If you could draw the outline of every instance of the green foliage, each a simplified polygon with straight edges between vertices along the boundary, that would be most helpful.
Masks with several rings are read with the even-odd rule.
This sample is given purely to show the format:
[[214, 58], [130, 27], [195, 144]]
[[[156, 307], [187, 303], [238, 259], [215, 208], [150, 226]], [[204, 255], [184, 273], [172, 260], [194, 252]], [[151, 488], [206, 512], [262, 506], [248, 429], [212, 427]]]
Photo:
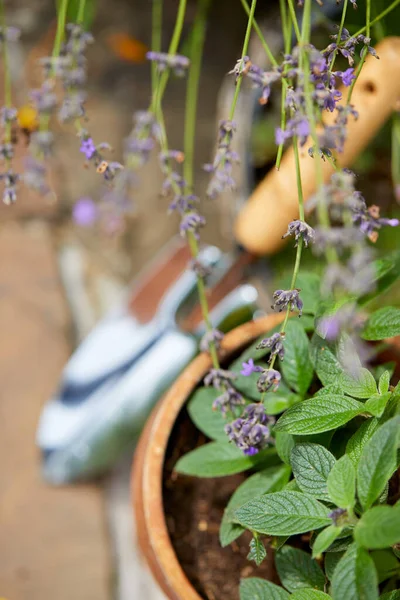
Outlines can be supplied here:
[[242, 483], [235, 491], [231, 497], [226, 508], [221, 522], [220, 531], [220, 542], [223, 547], [227, 546], [238, 537], [245, 529], [235, 521], [234, 514], [235, 510], [250, 500], [267, 493], [282, 489], [289, 479], [290, 473], [290, 467], [283, 465], [270, 467], [251, 476]]
[[293, 406], [282, 415], [275, 426], [275, 430], [299, 435], [319, 433], [335, 429], [348, 422], [357, 415], [362, 413], [365, 405], [353, 399], [343, 395], [324, 395], [319, 397], [306, 400]]
[[311, 360], [318, 377], [324, 386], [327, 386], [331, 384], [337, 385], [339, 378], [343, 372], [343, 368], [337, 357], [334, 345], [323, 339], [315, 333], [311, 339], [310, 354]]
[[261, 578], [246, 578], [248, 579], [241, 579], [239, 591], [240, 595], [240, 600], [289, 600], [290, 596], [283, 588]]
[[385, 307], [374, 312], [368, 320], [362, 332], [362, 337], [366, 340], [380, 340], [400, 335], [400, 309], [393, 307]]
[[382, 493], [388, 480], [396, 469], [397, 465], [397, 450], [399, 434], [400, 415], [391, 419], [377, 429], [369, 440], [364, 446], [359, 460], [357, 474], [357, 487], [359, 499], [364, 510], [370, 507], [379, 497]]
[[302, 550], [288, 546], [283, 546], [275, 555], [275, 563], [277, 571], [283, 586], [290, 591], [294, 592], [299, 589], [308, 588], [323, 590], [325, 585], [325, 578], [324, 574], [316, 560], [312, 559], [310, 555]]
[[260, 566], [262, 562], [267, 556], [267, 552], [264, 545], [262, 541], [258, 535], [254, 535], [250, 543], [249, 552], [247, 559], [255, 562], [257, 566]]
[[339, 561], [334, 570], [332, 581], [332, 595], [334, 600], [378, 600], [378, 582], [377, 575], [373, 561], [366, 550], [353, 543]]
[[322, 553], [327, 551], [328, 549], [341, 533], [344, 528], [333, 525], [331, 525], [319, 533], [315, 539], [312, 548], [312, 557], [314, 558], [319, 557]]
[[201, 387], [194, 392], [187, 405], [188, 412], [191, 419], [198, 429], [213, 440], [219, 440], [223, 441], [227, 439], [224, 429], [226, 422], [220, 411], [211, 409], [214, 400], [222, 393], [211, 387]]
[[314, 498], [299, 492], [289, 491], [282, 491], [262, 496], [247, 503], [235, 512], [235, 517], [241, 525], [255, 531], [269, 535], [293, 535], [321, 528], [331, 523], [328, 514], [329, 510]]
[[377, 506], [373, 507], [363, 514], [355, 527], [354, 536], [357, 543], [367, 549], [380, 549], [389, 547], [400, 542], [400, 505], [395, 506]]
[[258, 466], [270, 464], [276, 464], [277, 455], [274, 449], [266, 449], [253, 456], [246, 456], [235, 446], [226, 442], [212, 442], [199, 447], [188, 453], [178, 460], [175, 469], [178, 473], [200, 477], [218, 477], [242, 472], [254, 466]]
[[324, 563], [325, 571], [328, 578], [331, 582], [335, 570], [337, 565], [345, 552], [344, 551], [336, 552], [332, 552], [330, 551], [325, 554]]
[[285, 357], [281, 364], [282, 373], [285, 380], [295, 391], [302, 395], [304, 395], [308, 389], [313, 376], [313, 367], [309, 355], [309, 348], [310, 344], [307, 336], [301, 324], [298, 320], [292, 319], [287, 324], [285, 340]]
[[325, 448], [319, 444], [307, 443], [301, 443], [293, 447], [291, 454], [291, 464], [296, 481], [300, 489], [304, 492], [323, 500], [329, 500], [327, 485], [328, 476], [336, 461], [335, 457]]
[[348, 509], [353, 508], [355, 502], [356, 482], [356, 472], [353, 463], [348, 455], [344, 455], [334, 464], [332, 469], [329, 474], [327, 482], [328, 495], [332, 502], [341, 508]]
[[275, 439], [275, 445], [277, 453], [279, 457], [285, 464], [290, 465], [291, 452], [295, 444], [295, 440], [290, 434], [283, 432], [277, 432]]
[[379, 379], [379, 386], [378, 384], [379, 393], [382, 394], [388, 392], [389, 388], [390, 381], [391, 375], [389, 371], [385, 370], [382, 374]]
[[377, 386], [374, 378], [371, 372], [365, 368], [361, 368], [354, 377], [347, 373], [343, 373], [340, 378], [339, 383], [342, 390], [347, 394], [355, 398], [364, 399], [370, 398], [370, 397], [378, 392]]
[[387, 404], [391, 397], [391, 392], [385, 392], [387, 393], [373, 395], [365, 404], [365, 411], [376, 417], [381, 417], [385, 409]]
[[331, 596], [323, 592], [317, 590], [311, 589], [303, 589], [297, 591], [291, 595], [292, 600], [322, 600], [331, 599]]
[[367, 419], [359, 428], [350, 438], [347, 443], [346, 448], [346, 453], [352, 461], [354, 466], [357, 467], [360, 458], [365, 445], [369, 440], [372, 436], [378, 427], [379, 423], [378, 419]]

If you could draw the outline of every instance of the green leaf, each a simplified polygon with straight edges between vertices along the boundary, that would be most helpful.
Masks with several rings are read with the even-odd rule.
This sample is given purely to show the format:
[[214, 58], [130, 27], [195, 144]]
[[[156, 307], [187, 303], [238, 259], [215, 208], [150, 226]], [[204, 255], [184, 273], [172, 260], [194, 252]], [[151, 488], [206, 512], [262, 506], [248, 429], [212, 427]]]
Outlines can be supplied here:
[[254, 531], [270, 535], [293, 535], [321, 528], [331, 523], [328, 514], [329, 510], [322, 504], [315, 499], [299, 492], [289, 491], [282, 491], [262, 496], [247, 503], [235, 512], [235, 516], [240, 524]]
[[320, 556], [324, 552], [326, 552], [331, 545], [342, 532], [343, 528], [334, 525], [330, 525], [330, 526], [321, 531], [317, 536], [314, 542], [312, 549], [312, 557], [315, 558]]
[[385, 307], [374, 312], [368, 320], [366, 325], [362, 333], [362, 337], [367, 340], [380, 340], [400, 335], [400, 309], [393, 307]]
[[317, 590], [309, 589], [302, 589], [304, 590], [299, 590], [295, 592], [295, 593], [291, 595], [292, 600], [331, 600], [331, 596], [323, 592]]
[[290, 596], [283, 588], [261, 578], [249, 578], [245, 579], [241, 579], [239, 588], [240, 600], [289, 600]]
[[339, 552], [328, 552], [325, 554], [324, 563], [325, 571], [328, 578], [331, 582], [335, 570], [337, 565], [344, 554], [344, 550]]
[[400, 600], [400, 589], [399, 589], [386, 593], [379, 597], [379, 600]]
[[388, 392], [389, 388], [391, 375], [389, 371], [385, 370], [382, 374], [379, 379], [379, 386], [378, 384], [379, 393], [382, 394]]
[[370, 552], [370, 556], [374, 562], [378, 577], [378, 583], [381, 583], [391, 578], [400, 574], [400, 562], [396, 557], [391, 549], [378, 549]]
[[325, 577], [317, 561], [311, 558], [310, 554], [299, 549], [288, 546], [283, 546], [275, 555], [275, 563], [278, 574], [283, 586], [291, 592], [305, 588], [311, 588], [323, 590], [325, 583]]
[[365, 404], [365, 410], [372, 415], [378, 417], [382, 416], [388, 402], [392, 396], [391, 392], [385, 392], [387, 393], [373, 395]]
[[266, 449], [253, 456], [246, 456], [235, 446], [226, 442], [212, 442], [199, 447], [188, 453], [178, 460], [175, 469], [178, 473], [200, 477], [218, 477], [242, 472], [256, 465], [267, 464], [276, 464], [277, 455], [274, 449]]
[[262, 541], [258, 536], [254, 536], [250, 542], [250, 549], [247, 558], [250, 561], [254, 561], [258, 567], [262, 562], [267, 556], [267, 552], [264, 545]]
[[192, 421], [200, 431], [213, 440], [226, 440], [226, 435], [224, 428], [226, 421], [219, 410], [213, 410], [212, 405], [214, 401], [221, 393], [221, 392], [211, 387], [202, 387], [194, 392], [187, 405], [189, 415]]
[[340, 395], [327, 395], [306, 400], [295, 405], [286, 411], [280, 418], [275, 426], [275, 431], [284, 431], [288, 433], [301, 435], [321, 433], [327, 431], [338, 428], [349, 421], [364, 410], [364, 405], [349, 397]]
[[372, 267], [375, 273], [374, 279], [375, 285], [373, 291], [366, 295], [360, 298], [359, 303], [361, 304], [365, 304], [382, 293], [398, 280], [400, 272], [400, 252], [396, 251], [390, 255], [383, 258], [380, 258], [372, 262]]
[[360, 458], [365, 445], [369, 440], [372, 436], [378, 427], [379, 423], [377, 419], [369, 419], [364, 421], [357, 431], [351, 437], [348, 441], [346, 447], [346, 453], [352, 461], [354, 466], [357, 467]]
[[355, 528], [354, 533], [355, 539], [358, 544], [368, 549], [381, 549], [389, 547], [400, 542], [400, 506], [376, 506], [364, 513]]
[[311, 340], [310, 351], [310, 357], [318, 377], [325, 387], [331, 384], [335, 385], [338, 383], [338, 379], [344, 371], [335, 353], [334, 345], [326, 341], [316, 334], [314, 334]]
[[357, 476], [357, 485], [359, 498], [364, 510], [370, 507], [379, 497], [382, 493], [387, 482], [397, 467], [396, 452], [398, 444], [400, 420], [400, 415], [391, 419], [377, 429], [370, 439], [364, 446], [358, 465]]
[[279, 457], [285, 464], [290, 465], [290, 459], [292, 450], [295, 445], [295, 441], [293, 437], [289, 434], [282, 432], [277, 432], [275, 438], [275, 446], [277, 453]]
[[291, 453], [291, 465], [298, 485], [301, 490], [317, 498], [325, 500], [329, 500], [327, 488], [327, 481], [329, 473], [334, 465], [336, 461], [335, 457], [324, 447], [318, 444], [310, 443], [302, 443], [295, 445]]
[[302, 400], [301, 396], [284, 390], [279, 389], [275, 392], [269, 392], [265, 394], [263, 402], [265, 407], [267, 415], [275, 415], [279, 414], [283, 412], [298, 402]]
[[363, 549], [353, 543], [340, 560], [335, 568], [332, 580], [332, 595], [334, 600], [378, 600], [378, 585], [377, 576], [374, 564], [368, 553]]
[[349, 373], [343, 373], [339, 381], [340, 386], [344, 392], [355, 398], [365, 399], [370, 397], [378, 392], [377, 386], [374, 378], [371, 372], [367, 369], [361, 367], [354, 378]]
[[242, 526], [235, 522], [234, 517], [235, 510], [250, 500], [269, 492], [280, 490], [288, 481], [290, 474], [290, 468], [285, 465], [270, 467], [251, 476], [244, 481], [235, 491], [231, 497], [224, 512], [219, 532], [221, 545], [224, 547], [228, 545], [243, 533], [244, 529]]
[[285, 351], [285, 357], [281, 364], [282, 375], [287, 383], [297, 392], [304, 395], [308, 389], [313, 376], [313, 367], [309, 355], [309, 340], [300, 322], [293, 319], [287, 322], [286, 334], [284, 343]]
[[329, 474], [327, 483], [328, 493], [330, 498], [339, 508], [350, 509], [355, 505], [356, 480], [356, 474], [354, 466], [349, 456], [345, 454], [336, 463]]

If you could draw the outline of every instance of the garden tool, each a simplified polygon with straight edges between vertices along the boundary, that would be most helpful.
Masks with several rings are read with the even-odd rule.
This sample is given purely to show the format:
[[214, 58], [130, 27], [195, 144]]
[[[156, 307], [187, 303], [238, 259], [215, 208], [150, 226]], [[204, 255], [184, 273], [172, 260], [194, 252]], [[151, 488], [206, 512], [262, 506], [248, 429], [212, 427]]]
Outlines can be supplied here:
[[[60, 390], [44, 409], [38, 429], [38, 443], [44, 454], [44, 472], [49, 481], [62, 483], [104, 472], [139, 431], [152, 404], [196, 352], [196, 337], [184, 332], [200, 333], [201, 312], [198, 305], [186, 316], [185, 304], [196, 287], [193, 272], [179, 276], [190, 255], [182, 246], [168, 251], [129, 294], [123, 306], [102, 321], [72, 357], [63, 374]], [[244, 248], [236, 257], [222, 254], [214, 248], [204, 248], [202, 258], [205, 263], [216, 266], [208, 298], [212, 306], [222, 303], [216, 310], [225, 314], [231, 301], [235, 307], [244, 305], [243, 288], [234, 291], [243, 279], [245, 269], [257, 256], [274, 253], [280, 247], [289, 222], [298, 217], [296, 177], [293, 150], [285, 152], [279, 171], [272, 170], [255, 190], [238, 215], [235, 228], [237, 239]], [[400, 38], [387, 38], [376, 47], [380, 61], [369, 55], [353, 90], [352, 101], [359, 112], [358, 121], [349, 121], [347, 142], [337, 160], [339, 166], [349, 166], [389, 116], [400, 97]], [[307, 209], [316, 190], [315, 161], [308, 156], [307, 150], [312, 140], [306, 142], [300, 158], [303, 191]], [[322, 165], [324, 181], [328, 180], [335, 169], [329, 161]], [[213, 313], [214, 324], [218, 322], [222, 314]], [[178, 322], [184, 324], [185, 332], [178, 326]], [[346, 99], [347, 88], [341, 92]], [[332, 122], [332, 117], [328, 115], [327, 122]], [[254, 295], [249, 304], [254, 305]]]

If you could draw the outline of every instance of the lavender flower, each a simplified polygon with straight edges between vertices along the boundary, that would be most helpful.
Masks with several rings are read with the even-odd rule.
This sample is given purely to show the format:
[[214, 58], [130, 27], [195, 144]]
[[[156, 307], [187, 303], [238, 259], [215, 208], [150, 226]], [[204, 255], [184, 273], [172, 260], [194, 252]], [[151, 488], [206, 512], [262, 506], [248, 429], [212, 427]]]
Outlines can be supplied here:
[[281, 79], [281, 72], [277, 70], [269, 71], [264, 71], [260, 68], [254, 64], [248, 63], [241, 73], [245, 74], [253, 83], [254, 87], [257, 87], [261, 89], [261, 96], [259, 100], [259, 104], [263, 105], [267, 104], [269, 97], [271, 93], [271, 87], [273, 83]]
[[88, 197], [83, 197], [74, 204], [73, 211], [73, 219], [79, 226], [84, 227], [89, 227], [93, 225], [96, 221], [98, 217], [98, 209], [96, 205], [92, 199]]
[[212, 386], [217, 389], [221, 389], [223, 386], [227, 386], [231, 385], [232, 380], [236, 379], [237, 376], [234, 372], [222, 369], [218, 369], [212, 368], [207, 374], [204, 379], [204, 386]]
[[124, 155], [126, 164], [132, 168], [136, 168], [142, 166], [147, 162], [151, 152], [153, 150], [156, 141], [159, 137], [159, 126], [155, 118], [154, 114], [149, 111], [136, 111], [133, 116], [133, 121], [134, 125], [130, 135], [126, 138]]
[[245, 376], [249, 376], [256, 372], [261, 372], [263, 371], [262, 367], [255, 365], [253, 359], [249, 359], [248, 362], [243, 362], [242, 365], [242, 370], [240, 371], [241, 375]]
[[191, 212], [185, 213], [182, 217], [180, 227], [180, 233], [184, 238], [188, 232], [192, 232], [198, 240], [199, 236], [199, 229], [203, 227], [206, 223], [205, 218], [196, 212], [192, 211]]
[[4, 43], [5, 41], [13, 43], [18, 41], [20, 37], [20, 29], [19, 29], [15, 27], [11, 26], [9, 27], [5, 27], [7, 28], [0, 27], [0, 45]]
[[354, 74], [354, 68], [349, 68], [344, 71], [336, 71], [334, 74], [335, 76], [340, 78], [343, 84], [348, 87], [352, 84], [352, 82], [356, 77]]
[[43, 162], [30, 156], [25, 160], [25, 169], [22, 177], [24, 182], [26, 186], [34, 190], [43, 196], [47, 195], [50, 191], [49, 186], [46, 181], [46, 168]]
[[[333, 523], [336, 527], [341, 525], [343, 521], [343, 517], [347, 516], [347, 511], [344, 509], [340, 508], [336, 508], [328, 514], [328, 518], [332, 519]], [[355, 4], [354, 2], [353, 0], [353, 4]]]
[[5, 106], [0, 109], [0, 124], [4, 127], [8, 124], [12, 123], [16, 121], [18, 112], [16, 108], [12, 107], [7, 107]]
[[265, 393], [271, 390], [275, 392], [278, 388], [281, 380], [281, 375], [278, 371], [269, 368], [264, 370], [263, 371], [257, 382], [257, 387], [260, 393]]
[[210, 350], [210, 346], [213, 345], [218, 349], [224, 337], [223, 333], [217, 329], [213, 329], [205, 333], [200, 342], [200, 350], [203, 352], [207, 352]]
[[350, 205], [350, 209], [352, 212], [353, 223], [359, 227], [361, 232], [367, 236], [372, 242], [376, 242], [378, 235], [378, 231], [382, 226], [386, 225], [394, 227], [399, 225], [399, 219], [380, 218], [380, 208], [374, 204], [368, 208], [364, 199], [360, 192], [354, 192]]
[[32, 100], [38, 113], [41, 115], [49, 116], [53, 111], [57, 104], [57, 100], [56, 96], [54, 92], [54, 80], [45, 80], [40, 88], [32, 90], [30, 94]]
[[173, 55], [165, 53], [151, 51], [146, 53], [146, 58], [151, 61], [156, 63], [158, 71], [162, 72], [168, 69], [172, 69], [177, 76], [184, 76], [190, 64], [190, 60], [186, 57], [178, 54]]
[[286, 290], [278, 290], [273, 293], [274, 304], [270, 307], [280, 312], [289, 307], [291, 311], [298, 310], [301, 317], [302, 313], [303, 303], [299, 296], [300, 289]]
[[288, 120], [287, 122], [285, 131], [278, 127], [276, 130], [275, 135], [276, 144], [278, 145], [282, 144], [289, 139], [293, 137], [297, 137], [299, 139], [300, 145], [304, 145], [310, 133], [310, 126], [306, 116], [299, 114], [294, 117]]
[[261, 404], [251, 404], [246, 407], [242, 416], [231, 423], [225, 426], [225, 431], [229, 439], [241, 450], [247, 455], [251, 456], [256, 454], [272, 442], [268, 425], [275, 421], [266, 415], [264, 406]]
[[45, 157], [49, 157], [52, 152], [54, 141], [54, 136], [52, 132], [46, 130], [42, 131], [38, 131], [33, 133], [31, 137], [31, 143], [36, 152], [43, 155]]
[[89, 161], [92, 158], [96, 152], [96, 147], [91, 137], [82, 140], [80, 148], [80, 152], [82, 152]]
[[4, 161], [6, 160], [10, 160], [13, 158], [14, 154], [14, 148], [12, 144], [10, 143], [2, 143], [4, 144], [0, 144], [0, 160]]
[[210, 198], [215, 199], [220, 194], [227, 189], [235, 189], [235, 182], [232, 176], [233, 165], [239, 162], [239, 156], [236, 152], [231, 150], [231, 145], [233, 134], [236, 129], [236, 125], [234, 121], [224, 120], [220, 122], [218, 136], [218, 145], [216, 154], [213, 163], [204, 165], [204, 170], [212, 174], [210, 182], [207, 189], [207, 194]]
[[248, 73], [249, 70], [252, 65], [251, 61], [249, 57], [250, 56], [244, 56], [237, 60], [237, 61], [234, 67], [228, 74], [234, 74], [237, 82], [240, 77], [244, 74]]
[[258, 344], [256, 348], [258, 349], [271, 348], [270, 357], [270, 361], [275, 355], [279, 355], [280, 360], [283, 360], [285, 351], [283, 343], [285, 336], [285, 332], [281, 333], [275, 333], [270, 337], [264, 339]]
[[363, 239], [363, 234], [356, 227], [332, 227], [328, 229], [324, 227], [317, 227], [315, 230], [315, 237], [313, 249], [315, 254], [320, 255], [324, 253], [327, 247], [334, 247], [338, 253], [342, 253], [344, 250], [353, 248], [357, 243]]
[[295, 235], [295, 247], [297, 247], [299, 239], [302, 238], [304, 242], [306, 248], [310, 243], [314, 242], [314, 235], [315, 233], [313, 228], [303, 221], [299, 220], [296, 220], [289, 223], [288, 227], [288, 231], [282, 236], [282, 240], [291, 235]]
[[0, 179], [4, 181], [3, 199], [3, 203], [8, 206], [16, 202], [17, 197], [16, 192], [16, 185], [20, 178], [20, 174], [14, 173], [11, 169], [6, 172], [0, 175]]
[[234, 412], [237, 407], [243, 405], [245, 401], [242, 395], [234, 388], [231, 385], [227, 384], [226, 389], [222, 394], [215, 399], [212, 406], [213, 410], [220, 410], [223, 415], [226, 415], [228, 411]]

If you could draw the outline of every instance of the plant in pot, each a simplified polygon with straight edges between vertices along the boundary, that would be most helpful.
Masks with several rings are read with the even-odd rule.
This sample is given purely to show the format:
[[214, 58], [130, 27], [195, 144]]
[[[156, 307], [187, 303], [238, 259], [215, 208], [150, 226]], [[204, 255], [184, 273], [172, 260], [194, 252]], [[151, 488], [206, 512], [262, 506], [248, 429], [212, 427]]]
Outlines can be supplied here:
[[[383, 9], [381, 14], [366, 0], [363, 27], [351, 34], [345, 27], [349, 2], [343, 1], [338, 28], [322, 52], [311, 44], [312, 1], [304, 0], [297, 12], [291, 0], [280, 2], [285, 55], [276, 59], [255, 20], [256, 1], [243, 3], [248, 19], [242, 54], [231, 72], [236, 86], [229, 115], [220, 125], [215, 160], [205, 168], [211, 175], [208, 194], [213, 197], [233, 186], [232, 169], [237, 157], [231, 148], [235, 130], [234, 116], [242, 84], [247, 80], [260, 89], [260, 104], [266, 105], [273, 86], [282, 86], [282, 108], [276, 133], [278, 173], [266, 178], [260, 193], [278, 194], [276, 186], [286, 191], [279, 207], [255, 194], [236, 225], [236, 234], [246, 247], [258, 253], [271, 251], [281, 237], [294, 240], [295, 256], [290, 283], [272, 292], [272, 314], [225, 335], [209, 327], [201, 346], [204, 352], [188, 367], [157, 408], [145, 430], [137, 454], [134, 475], [134, 494], [140, 541], [152, 569], [170, 599], [223, 598], [297, 600], [371, 600], [400, 598], [400, 493], [398, 473], [400, 402], [395, 336], [400, 335], [400, 312], [394, 294], [391, 306], [389, 288], [399, 279], [399, 251], [379, 256], [378, 236], [382, 228], [397, 228], [398, 219], [381, 217], [378, 205], [368, 206], [348, 165], [356, 157], [355, 142], [365, 143], [378, 128], [372, 98], [382, 90], [375, 77], [387, 65], [386, 48], [396, 55], [398, 39], [386, 39], [376, 49], [370, 45], [372, 29], [397, 3]], [[204, 319], [209, 323], [204, 271], [196, 261], [199, 232], [204, 223], [188, 193], [192, 191], [193, 126], [204, 29], [204, 3], [199, 3], [199, 14], [193, 29], [186, 118], [187, 138], [183, 177], [175, 166], [184, 157], [168, 148], [160, 105], [156, 108], [167, 186], [173, 193], [182, 216], [181, 229], [192, 249]], [[253, 64], [247, 53], [252, 27], [259, 36], [272, 67], [266, 71]], [[317, 268], [309, 272], [300, 268], [305, 252], [312, 253]], [[168, 67], [182, 67], [184, 59], [175, 55], [177, 44], [168, 53]], [[315, 216], [306, 219], [305, 202], [314, 191]], [[157, 65], [165, 73], [165, 55], [152, 53]]]

